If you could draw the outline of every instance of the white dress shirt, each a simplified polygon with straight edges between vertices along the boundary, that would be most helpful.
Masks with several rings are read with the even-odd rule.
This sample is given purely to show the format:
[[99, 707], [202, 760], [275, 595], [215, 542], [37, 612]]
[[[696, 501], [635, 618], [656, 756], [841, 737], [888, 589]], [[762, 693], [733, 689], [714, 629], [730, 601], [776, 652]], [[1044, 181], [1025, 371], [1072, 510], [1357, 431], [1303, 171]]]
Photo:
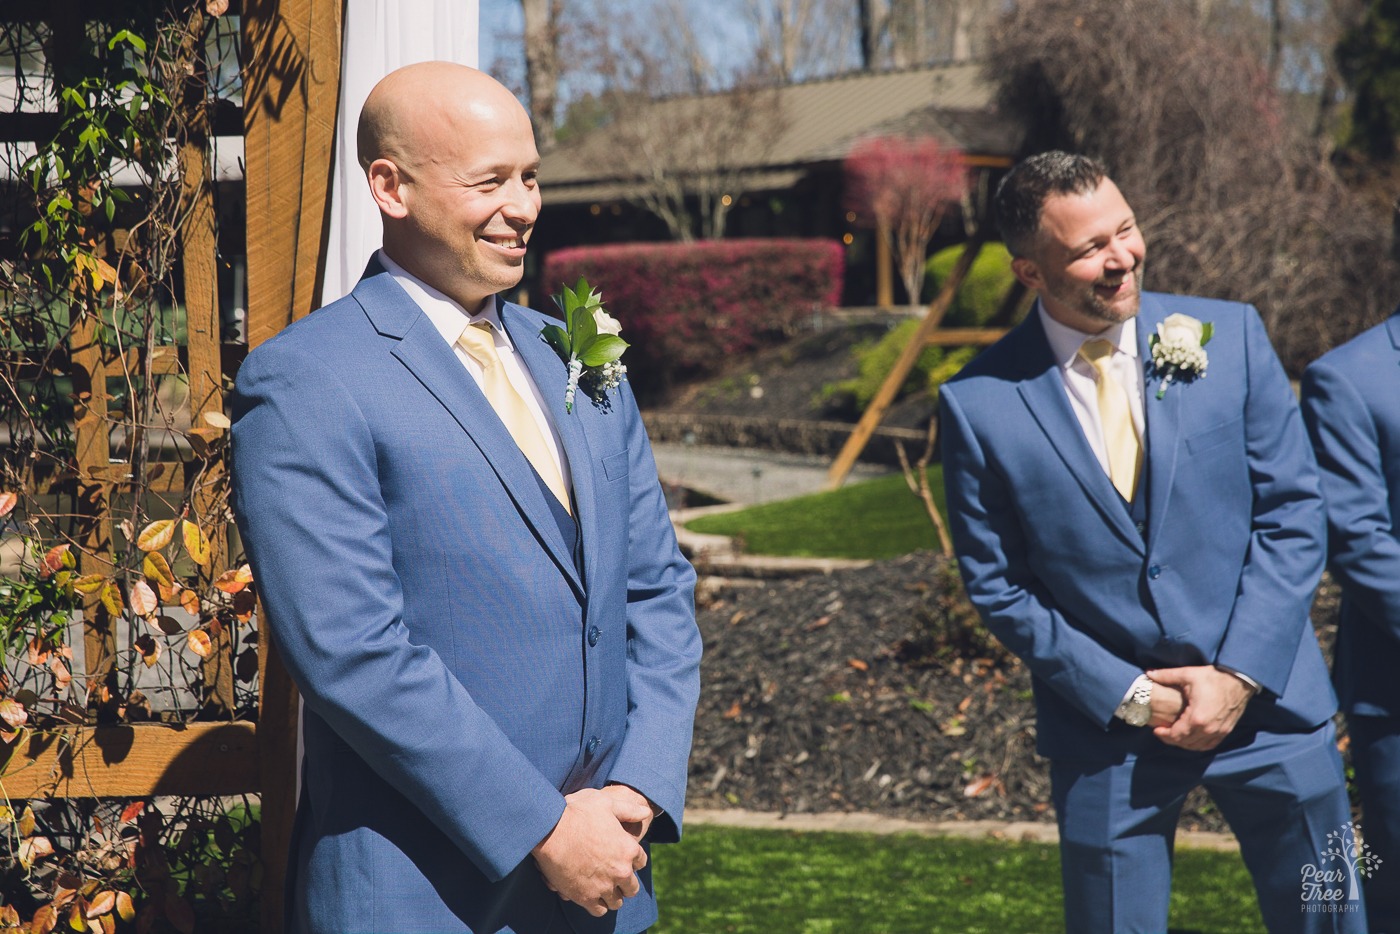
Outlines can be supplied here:
[[1098, 334], [1088, 334], [1059, 323], [1048, 314], [1038, 301], [1036, 307], [1052, 353], [1060, 369], [1067, 396], [1089, 444], [1105, 473], [1110, 473], [1097, 396], [1097, 382], [1093, 366], [1079, 355], [1080, 347], [1090, 339], [1105, 339], [1115, 347], [1109, 361], [1109, 369], [1127, 391], [1133, 424], [1145, 452], [1143, 403], [1145, 378], [1137, 344], [1137, 320], [1133, 317]]
[[521, 362], [500, 320], [496, 296], [490, 296], [476, 314], [468, 314], [460, 304], [403, 269], [381, 250], [377, 254], [380, 263], [426, 315], [480, 388], [482, 380], [482, 368], [458, 341], [467, 327], [482, 321], [489, 322], [503, 370], [538, 424], [550, 453], [560, 470], [566, 489], [572, 490], [571, 473], [556, 428], [546, 413], [545, 403], [529, 372]]

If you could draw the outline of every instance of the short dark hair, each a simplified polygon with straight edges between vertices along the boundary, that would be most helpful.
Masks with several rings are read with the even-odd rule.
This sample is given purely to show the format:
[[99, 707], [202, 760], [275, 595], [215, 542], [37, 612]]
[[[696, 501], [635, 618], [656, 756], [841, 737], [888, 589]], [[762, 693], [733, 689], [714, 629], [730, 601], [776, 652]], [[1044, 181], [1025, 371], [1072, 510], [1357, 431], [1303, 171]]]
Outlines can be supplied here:
[[1093, 192], [1108, 174], [1103, 163], [1092, 157], [1055, 150], [1028, 157], [1015, 165], [999, 184], [993, 202], [995, 220], [1005, 245], [1013, 256], [1022, 256], [1031, 250], [1040, 225], [1040, 215], [1046, 200], [1053, 195], [1086, 194]]

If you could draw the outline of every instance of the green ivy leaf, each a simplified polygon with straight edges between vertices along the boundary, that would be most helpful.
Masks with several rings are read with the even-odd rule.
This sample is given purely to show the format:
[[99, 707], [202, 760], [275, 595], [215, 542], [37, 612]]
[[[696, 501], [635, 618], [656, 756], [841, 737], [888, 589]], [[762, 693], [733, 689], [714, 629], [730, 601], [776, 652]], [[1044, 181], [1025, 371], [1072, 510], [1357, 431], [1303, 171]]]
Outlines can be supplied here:
[[1202, 332], [1201, 345], [1203, 346], [1209, 342], [1213, 335], [1214, 327], [1212, 322], [1205, 322], [1202, 326]]
[[619, 359], [630, 345], [618, 336], [606, 334], [599, 334], [580, 354], [580, 360], [587, 367], [601, 366]]
[[582, 349], [587, 348], [598, 335], [597, 326], [590, 311], [583, 307], [578, 307], [569, 317], [571, 344], [576, 353], [581, 353]]

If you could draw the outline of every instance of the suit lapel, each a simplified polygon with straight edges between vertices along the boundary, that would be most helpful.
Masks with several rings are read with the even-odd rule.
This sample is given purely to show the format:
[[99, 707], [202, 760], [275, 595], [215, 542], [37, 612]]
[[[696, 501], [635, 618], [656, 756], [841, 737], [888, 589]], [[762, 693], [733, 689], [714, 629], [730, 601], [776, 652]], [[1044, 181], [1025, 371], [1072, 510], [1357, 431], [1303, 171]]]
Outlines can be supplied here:
[[1016, 343], [1012, 356], [1026, 364], [1025, 378], [1018, 384], [1018, 390], [1054, 449], [1069, 471], [1108, 522], [1124, 540], [1138, 549], [1142, 549], [1142, 542], [1116, 490], [1098, 461], [1068, 400], [1062, 375], [1053, 358], [1037, 313], [1033, 312], [1015, 331]]
[[576, 510], [575, 515], [583, 538], [585, 565], [591, 568], [600, 541], [596, 503], [595, 479], [592, 466], [595, 462], [584, 427], [586, 420], [593, 415], [592, 404], [581, 391], [576, 395], [573, 413], [565, 413], [564, 396], [567, 379], [567, 368], [554, 350], [540, 338], [538, 324], [518, 306], [503, 301], [500, 306], [501, 321], [517, 353], [540, 392], [548, 418], [553, 422], [568, 462]]
[[[1149, 550], [1155, 542], [1157, 531], [1162, 525], [1161, 518], [1166, 515], [1173, 486], [1179, 448], [1181, 410], [1184, 385], [1173, 382], [1160, 400], [1156, 397], [1161, 385], [1158, 378], [1145, 376], [1143, 402], [1147, 447], [1147, 484], [1149, 527]], [[1149, 343], [1151, 335], [1156, 333], [1156, 326], [1167, 314], [1155, 297], [1144, 294], [1137, 326], [1137, 341], [1145, 374], [1149, 372], [1152, 359]]]
[[380, 333], [398, 339], [391, 353], [432, 393], [463, 429], [488, 462], [518, 511], [581, 596], [582, 587], [569, 545], [565, 543], [542, 490], [528, 462], [475, 383], [429, 319], [386, 274], [362, 281], [353, 293]]

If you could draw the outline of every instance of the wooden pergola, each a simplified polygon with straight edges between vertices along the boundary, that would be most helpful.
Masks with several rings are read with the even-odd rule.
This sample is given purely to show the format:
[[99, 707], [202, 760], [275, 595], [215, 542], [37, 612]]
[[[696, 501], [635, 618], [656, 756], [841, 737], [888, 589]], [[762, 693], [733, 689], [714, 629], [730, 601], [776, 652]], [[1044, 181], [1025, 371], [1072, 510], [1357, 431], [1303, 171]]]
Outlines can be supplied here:
[[[241, 130], [245, 142], [248, 308], [247, 345], [250, 349], [313, 309], [326, 248], [329, 185], [340, 80], [342, 0], [243, 0], [241, 14], [244, 70]], [[296, 790], [298, 699], [269, 639], [258, 639], [259, 695], [257, 721], [201, 721], [174, 726], [147, 724], [66, 727], [37, 734], [12, 756], [0, 778], [7, 798], [261, 795], [263, 878], [261, 931], [278, 933], [283, 927], [283, 886]], [[247, 348], [221, 344], [216, 265], [214, 181], [209, 156], [212, 135], [239, 131], [236, 115], [210, 107], [200, 53], [194, 50], [185, 103], [197, 118], [179, 153], [185, 223], [180, 229], [189, 343], [177, 353], [161, 347], [150, 364], [157, 373], [185, 372], [190, 379], [191, 416], [223, 411], [223, 391]], [[76, 410], [78, 489], [86, 512], [81, 528], [84, 573], [110, 569], [112, 550], [110, 496], [121, 480], [110, 475], [105, 393], [92, 391]], [[62, 55], [66, 43], [80, 42], [85, 23], [103, 18], [104, 5], [96, 0], [14, 0], [5, 14], [6, 20], [49, 24], [53, 38], [50, 54]], [[105, 353], [87, 324], [74, 330], [66, 358], [76, 385], [99, 386], [135, 362]], [[100, 682], [115, 663], [116, 642], [111, 618], [95, 597], [85, 602], [84, 646], [88, 677]], [[232, 712], [232, 661], [227, 645], [218, 646], [203, 668], [207, 705]], [[43, 139], [54, 116], [41, 113], [0, 114], [0, 139]], [[228, 536], [214, 535], [215, 568], [228, 566]], [[179, 492], [185, 473], [169, 469], [166, 492]], [[198, 4], [192, 16], [208, 17], [204, 4]], [[262, 616], [263, 633], [273, 623]]]

